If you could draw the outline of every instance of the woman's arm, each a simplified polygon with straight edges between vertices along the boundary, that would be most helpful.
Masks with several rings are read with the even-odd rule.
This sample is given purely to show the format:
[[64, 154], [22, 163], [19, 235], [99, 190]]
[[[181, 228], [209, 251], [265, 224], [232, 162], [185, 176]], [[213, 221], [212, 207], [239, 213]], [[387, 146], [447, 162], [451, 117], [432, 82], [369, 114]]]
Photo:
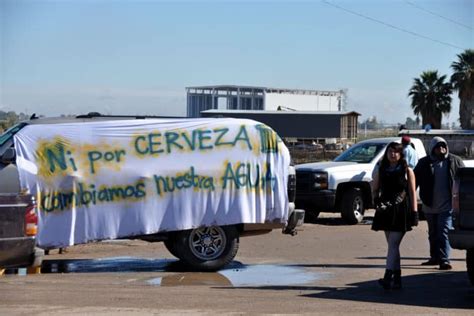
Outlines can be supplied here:
[[415, 177], [414, 173], [412, 169], [408, 167], [407, 170], [408, 184], [408, 188], [410, 200], [411, 209], [414, 211], [418, 211], [417, 209], [418, 205], [417, 201]]
[[377, 164], [373, 171], [372, 176], [373, 181], [372, 182], [372, 195], [373, 199], [378, 198], [379, 194], [379, 188], [380, 184], [379, 177], [379, 164]]

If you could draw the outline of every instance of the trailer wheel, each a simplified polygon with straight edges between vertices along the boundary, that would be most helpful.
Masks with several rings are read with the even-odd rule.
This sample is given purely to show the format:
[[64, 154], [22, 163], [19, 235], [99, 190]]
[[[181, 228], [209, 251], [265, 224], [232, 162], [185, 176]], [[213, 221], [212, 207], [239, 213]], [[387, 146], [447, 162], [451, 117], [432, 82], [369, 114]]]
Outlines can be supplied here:
[[209, 227], [204, 227], [185, 231], [177, 232], [174, 241], [174, 249], [178, 257], [182, 262], [193, 270], [206, 271], [215, 271], [223, 267], [228, 264], [233, 260], [237, 253], [239, 245], [239, 235], [235, 226], [213, 226]]
[[355, 224], [359, 223], [363, 220], [365, 209], [362, 193], [359, 188], [351, 188], [346, 191], [343, 194], [341, 206], [341, 215], [343, 220], [349, 224]]

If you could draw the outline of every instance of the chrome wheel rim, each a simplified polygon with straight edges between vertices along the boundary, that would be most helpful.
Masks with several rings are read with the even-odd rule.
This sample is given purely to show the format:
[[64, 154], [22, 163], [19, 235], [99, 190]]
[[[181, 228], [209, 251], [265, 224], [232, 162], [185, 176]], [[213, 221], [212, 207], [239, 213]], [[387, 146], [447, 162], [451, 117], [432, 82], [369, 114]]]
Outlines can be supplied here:
[[363, 218], [363, 211], [362, 206], [363, 208], [363, 202], [361, 197], [358, 197], [354, 199], [353, 204], [353, 211], [354, 215], [358, 222], [360, 222]]
[[226, 236], [224, 230], [220, 227], [215, 226], [211, 227], [207, 227], [195, 229], [191, 232], [189, 239], [189, 244], [191, 251], [198, 259], [206, 261], [215, 259], [219, 257], [224, 251], [226, 243]]

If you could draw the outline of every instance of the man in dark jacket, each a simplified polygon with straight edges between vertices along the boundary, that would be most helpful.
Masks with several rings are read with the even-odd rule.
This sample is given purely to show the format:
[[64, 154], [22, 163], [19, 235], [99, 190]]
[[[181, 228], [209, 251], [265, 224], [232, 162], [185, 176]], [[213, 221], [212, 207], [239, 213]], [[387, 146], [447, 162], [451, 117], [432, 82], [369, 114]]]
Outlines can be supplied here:
[[422, 209], [427, 220], [428, 226], [430, 249], [430, 259], [421, 265], [439, 265], [439, 270], [448, 270], [452, 269], [449, 258], [450, 248], [448, 237], [448, 232], [452, 225], [452, 187], [454, 177], [458, 168], [465, 166], [460, 157], [450, 154], [447, 142], [442, 137], [434, 137], [430, 143], [429, 154], [425, 158], [420, 159], [414, 171], [415, 173], [417, 185], [420, 189], [420, 197], [423, 203]]

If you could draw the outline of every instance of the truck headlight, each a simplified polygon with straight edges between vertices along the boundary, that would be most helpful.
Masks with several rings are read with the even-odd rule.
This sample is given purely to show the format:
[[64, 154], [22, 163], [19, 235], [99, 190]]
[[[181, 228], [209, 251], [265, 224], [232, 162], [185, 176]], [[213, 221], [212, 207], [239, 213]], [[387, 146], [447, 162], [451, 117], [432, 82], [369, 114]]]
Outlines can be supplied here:
[[314, 179], [313, 185], [314, 189], [320, 190], [323, 189], [327, 189], [328, 187], [328, 174], [325, 172], [320, 172], [318, 173], [314, 173], [313, 176], [313, 181]]
[[288, 178], [288, 196], [289, 202], [294, 202], [296, 198], [296, 175], [294, 174], [290, 174]]

